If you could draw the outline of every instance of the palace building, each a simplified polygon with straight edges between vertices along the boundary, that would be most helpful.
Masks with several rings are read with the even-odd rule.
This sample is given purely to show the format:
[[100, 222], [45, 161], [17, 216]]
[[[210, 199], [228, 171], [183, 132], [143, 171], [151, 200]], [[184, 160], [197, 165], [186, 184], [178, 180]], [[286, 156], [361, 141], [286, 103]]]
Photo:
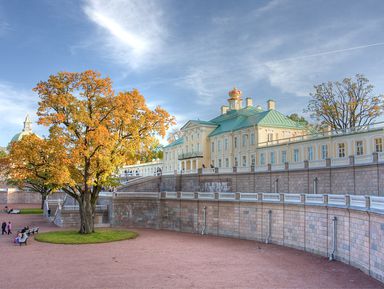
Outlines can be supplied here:
[[158, 162], [124, 167], [141, 173], [140, 175], [156, 175], [161, 167], [162, 174], [197, 173], [199, 169], [208, 173], [255, 172], [259, 171], [297, 169], [350, 165], [353, 157], [353, 163], [359, 164], [372, 163], [374, 158], [384, 159], [383, 150], [384, 125], [379, 123], [345, 130], [315, 132], [303, 124], [292, 120], [276, 110], [276, 102], [268, 99], [266, 111], [259, 105], [253, 106], [251, 98], [246, 98], [243, 106], [242, 92], [235, 88], [229, 92], [228, 105], [222, 105], [220, 115], [208, 121], [196, 120], [190, 120], [181, 129], [182, 137], [163, 148], [164, 158], [162, 163]]

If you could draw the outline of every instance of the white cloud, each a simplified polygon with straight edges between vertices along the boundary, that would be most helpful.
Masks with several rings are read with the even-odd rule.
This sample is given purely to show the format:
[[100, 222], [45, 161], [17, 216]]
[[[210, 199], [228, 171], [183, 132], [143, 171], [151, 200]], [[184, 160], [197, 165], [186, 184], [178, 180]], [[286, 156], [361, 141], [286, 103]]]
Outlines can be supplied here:
[[111, 58], [115, 61], [123, 64], [127, 64], [134, 69], [138, 69], [151, 63], [162, 49], [164, 39], [166, 36], [166, 31], [162, 22], [163, 13], [157, 2], [150, 0], [145, 1], [135, 0], [130, 1], [116, 0], [112, 1], [92, 0], [87, 0], [83, 9], [88, 18], [100, 28], [101, 37], [100, 42], [102, 46], [105, 56]]
[[25, 118], [26, 114], [30, 114], [32, 118], [34, 114], [35, 116], [37, 100], [32, 91], [21, 90], [15, 88], [11, 85], [7, 83], [0, 83], [0, 99], [2, 104], [0, 107], [1, 124], [4, 125], [12, 125], [10, 126], [18, 125], [20, 126], [23, 122]]

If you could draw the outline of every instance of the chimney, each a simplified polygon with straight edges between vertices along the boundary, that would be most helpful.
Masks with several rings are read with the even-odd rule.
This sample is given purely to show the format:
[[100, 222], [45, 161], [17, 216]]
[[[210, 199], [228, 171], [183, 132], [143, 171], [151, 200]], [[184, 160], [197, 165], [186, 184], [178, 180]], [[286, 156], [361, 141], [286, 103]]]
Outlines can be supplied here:
[[221, 113], [222, 115], [228, 113], [226, 112], [230, 109], [229, 108], [228, 106], [222, 105], [221, 108]]
[[246, 100], [246, 107], [251, 107], [253, 104], [252, 98], [247, 97]]
[[275, 110], [276, 106], [276, 104], [274, 100], [268, 100], [267, 102], [267, 106], [268, 110]]

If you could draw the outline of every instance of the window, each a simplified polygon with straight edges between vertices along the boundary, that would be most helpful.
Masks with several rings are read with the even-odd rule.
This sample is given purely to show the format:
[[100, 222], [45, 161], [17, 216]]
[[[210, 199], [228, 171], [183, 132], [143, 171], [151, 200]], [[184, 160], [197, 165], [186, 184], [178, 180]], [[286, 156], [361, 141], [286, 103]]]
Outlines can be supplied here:
[[211, 152], [214, 152], [214, 142], [212, 142], [211, 145]]
[[311, 146], [307, 148], [308, 158], [308, 160], [313, 160], [313, 147]]
[[191, 152], [194, 152], [194, 145], [192, 143], [191, 148]]
[[256, 162], [255, 155], [251, 155], [251, 166], [255, 166]]
[[225, 165], [228, 169], [229, 165], [229, 160], [227, 157], [225, 160]]
[[260, 165], [264, 165], [265, 163], [265, 158], [264, 153], [260, 153]]
[[186, 136], [186, 142], [188, 142], [188, 136]]
[[219, 168], [221, 168], [222, 164], [222, 160], [220, 159], [218, 160]]
[[243, 147], [247, 145], [248, 135], [246, 134], [245, 133], [242, 137], [242, 145]]
[[189, 151], [188, 149], [189, 149], [187, 144], [186, 146], [186, 153], [190, 152]]
[[339, 143], [338, 146], [338, 157], [340, 158], [345, 157], [345, 144], [343, 143]]
[[222, 148], [222, 143], [220, 139], [218, 142], [218, 152], [221, 152]]
[[245, 167], [247, 166], [247, 161], [246, 156], [243, 156], [242, 159], [242, 166]]
[[197, 151], [200, 152], [200, 145], [201, 144], [197, 143]]
[[224, 149], [225, 151], [228, 150], [228, 139], [226, 139], [228, 138], [224, 139]]
[[213, 159], [211, 163], [213, 168], [214, 166], [215, 168], [215, 161]]
[[252, 145], [256, 144], [255, 143], [255, 135], [253, 132], [250, 137], [251, 146]]
[[235, 137], [234, 140], [234, 148], [237, 148], [237, 137]]
[[375, 144], [375, 152], [382, 152], [383, 150], [383, 145], [382, 138], [378, 138], [374, 140]]
[[238, 161], [236, 156], [234, 159], [234, 164], [236, 168], [238, 165]]
[[275, 164], [275, 152], [270, 152], [270, 162], [271, 164]]
[[294, 157], [293, 155], [294, 162], [298, 162], [299, 160], [299, 149], [294, 149]]
[[287, 153], [284, 149], [284, 151], [282, 151], [281, 156], [281, 161], [282, 163], [286, 163], [287, 161]]
[[362, 155], [364, 154], [363, 147], [363, 141], [356, 141], [356, 155]]
[[272, 142], [273, 140], [273, 133], [268, 133], [267, 138], [268, 136], [268, 142]]
[[328, 146], [325, 144], [324, 143], [321, 147], [321, 159], [324, 160], [328, 158]]
[[191, 136], [191, 141], [193, 141], [193, 133]]

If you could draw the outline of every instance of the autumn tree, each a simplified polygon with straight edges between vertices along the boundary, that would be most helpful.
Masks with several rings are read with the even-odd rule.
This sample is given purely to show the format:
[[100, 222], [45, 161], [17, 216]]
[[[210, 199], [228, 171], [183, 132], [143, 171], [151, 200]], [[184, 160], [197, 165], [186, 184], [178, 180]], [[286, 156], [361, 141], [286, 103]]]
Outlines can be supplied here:
[[174, 120], [164, 109], [157, 107], [153, 110], [148, 108], [142, 95], [137, 90], [115, 93], [112, 89], [112, 84], [110, 78], [102, 78], [99, 73], [89, 70], [81, 73], [61, 72], [55, 75], [51, 75], [47, 81], [39, 82], [34, 89], [40, 96], [40, 100], [38, 109], [39, 123], [49, 127], [49, 137], [51, 141], [65, 149], [66, 158], [65, 170], [69, 172], [63, 190], [78, 201], [80, 213], [80, 233], [90, 233], [94, 231], [94, 220], [96, 204], [99, 193], [103, 186], [108, 186], [112, 175], [118, 168], [139, 158], [138, 152], [147, 147], [155, 135], [165, 136], [166, 131]]
[[21, 188], [27, 188], [32, 190], [41, 194], [42, 198], [41, 209], [47, 197], [54, 192], [66, 184], [67, 179], [69, 175], [66, 164], [67, 159], [64, 148], [55, 141], [40, 138], [34, 134], [24, 136], [21, 140], [14, 142], [10, 145], [9, 163], [11, 164], [9, 167], [8, 182]]
[[311, 98], [306, 111], [310, 112], [312, 117], [317, 119], [323, 124], [329, 126], [333, 129], [344, 129], [371, 124], [374, 120], [382, 114], [383, 110], [383, 95], [373, 95], [373, 86], [369, 84], [369, 80], [362, 75], [358, 74], [353, 78], [345, 78], [342, 82], [329, 82], [320, 84], [314, 86], [315, 92], [310, 94]]

